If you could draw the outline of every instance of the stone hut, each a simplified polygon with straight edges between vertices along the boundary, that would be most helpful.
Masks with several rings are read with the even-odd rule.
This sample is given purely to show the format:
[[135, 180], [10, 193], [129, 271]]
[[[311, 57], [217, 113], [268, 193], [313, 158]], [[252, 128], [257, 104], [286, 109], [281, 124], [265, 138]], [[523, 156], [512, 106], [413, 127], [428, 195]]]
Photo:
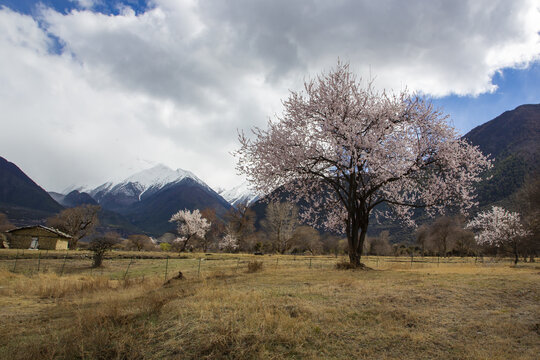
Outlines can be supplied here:
[[10, 248], [27, 249], [54, 250], [67, 250], [69, 241], [72, 237], [56, 229], [39, 225], [35, 226], [27, 226], [14, 229], [7, 231]]

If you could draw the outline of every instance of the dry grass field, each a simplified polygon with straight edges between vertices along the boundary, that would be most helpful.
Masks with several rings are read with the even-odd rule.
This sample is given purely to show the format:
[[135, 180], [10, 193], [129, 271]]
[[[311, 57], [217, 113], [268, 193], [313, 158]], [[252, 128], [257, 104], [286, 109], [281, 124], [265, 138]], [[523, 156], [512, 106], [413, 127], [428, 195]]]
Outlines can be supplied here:
[[[90, 260], [77, 256], [46, 258], [32, 253], [32, 258], [19, 259], [13, 274], [14, 254], [2, 250], [0, 260], [0, 359], [351, 359], [537, 359], [540, 352], [540, 266], [528, 263], [513, 268], [508, 261], [475, 263], [474, 259], [424, 259], [367, 258], [368, 271], [335, 270], [337, 259], [332, 257], [312, 257], [189, 254], [188, 258], [161, 258], [131, 259], [129, 254], [115, 254], [104, 263], [103, 272], [89, 269]], [[248, 272], [248, 263], [262, 260], [263, 266], [260, 271]], [[185, 279], [173, 279], [180, 269]], [[37, 273], [37, 255], [40, 259], [40, 269]], [[165, 285], [164, 268], [169, 280]], [[58, 274], [63, 265], [63, 276]]]

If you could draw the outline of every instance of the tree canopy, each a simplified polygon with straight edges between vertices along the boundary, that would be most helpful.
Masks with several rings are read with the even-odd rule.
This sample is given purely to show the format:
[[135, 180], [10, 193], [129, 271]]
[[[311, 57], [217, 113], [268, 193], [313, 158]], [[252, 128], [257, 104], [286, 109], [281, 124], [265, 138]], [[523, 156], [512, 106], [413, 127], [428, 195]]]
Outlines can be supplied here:
[[303, 92], [292, 91], [284, 104], [284, 114], [275, 120], [269, 120], [267, 129], [254, 128], [250, 137], [240, 132], [239, 139], [241, 146], [237, 152], [239, 172], [246, 175], [257, 191], [268, 194], [281, 186], [298, 201], [303, 198], [311, 205], [302, 210], [303, 219], [315, 224], [321, 223], [319, 218], [324, 214], [324, 223], [327, 228], [344, 232], [347, 236], [351, 264], [359, 265], [370, 216], [383, 202], [396, 215], [412, 225], [413, 208], [427, 208], [429, 214], [442, 213], [448, 204], [459, 205], [464, 211], [474, 205], [473, 185], [480, 180], [480, 174], [490, 166], [490, 161], [476, 148], [460, 138], [455, 129], [447, 123], [447, 116], [435, 109], [430, 102], [405, 90], [394, 94], [376, 91], [371, 83], [364, 85], [349, 69], [347, 64], [338, 63], [336, 68], [305, 83]]

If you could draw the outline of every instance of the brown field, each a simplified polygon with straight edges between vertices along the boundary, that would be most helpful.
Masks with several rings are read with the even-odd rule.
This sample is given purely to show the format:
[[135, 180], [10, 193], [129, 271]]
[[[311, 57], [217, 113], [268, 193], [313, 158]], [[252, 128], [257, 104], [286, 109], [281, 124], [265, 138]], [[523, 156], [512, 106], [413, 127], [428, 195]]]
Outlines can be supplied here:
[[[529, 263], [512, 267], [509, 260], [442, 259], [379, 258], [371, 257], [364, 259], [373, 270], [365, 271], [335, 270], [335, 257], [261, 256], [225, 254], [190, 254], [166, 260], [164, 253], [112, 253], [102, 270], [90, 269], [91, 261], [81, 252], [39, 254], [35, 252], [16, 255], [15, 250], [1, 250], [0, 258], [0, 359], [279, 359], [283, 358], [298, 359], [537, 359], [540, 352], [540, 266]], [[256, 260], [264, 262], [262, 270], [248, 273], [248, 263]], [[183, 280], [172, 279], [164, 286], [166, 267], [169, 280], [181, 270], [185, 276]], [[143, 254], [147, 259], [131, 258]]]

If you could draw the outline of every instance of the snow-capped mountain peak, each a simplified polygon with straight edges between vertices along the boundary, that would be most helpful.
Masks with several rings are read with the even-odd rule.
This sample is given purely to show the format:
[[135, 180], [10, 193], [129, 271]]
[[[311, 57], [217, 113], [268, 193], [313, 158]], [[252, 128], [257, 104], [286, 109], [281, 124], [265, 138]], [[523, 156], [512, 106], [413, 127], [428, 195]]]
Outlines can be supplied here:
[[247, 181], [245, 181], [233, 188], [228, 190], [220, 191], [219, 194], [228, 202], [233, 206], [236, 206], [242, 203], [247, 203], [245, 204], [250, 205], [259, 199], [260, 195], [256, 191], [252, 189]]
[[145, 190], [154, 187], [161, 188], [165, 185], [183, 180], [185, 178], [190, 178], [206, 186], [206, 184], [191, 172], [186, 170], [180, 169], [174, 170], [162, 164], [159, 164], [151, 168], [139, 172], [127, 178], [120, 183], [135, 183], [140, 185]]
[[150, 168], [138, 172], [120, 181], [112, 181], [106, 182], [94, 188], [73, 186], [65, 190], [69, 192], [75, 189], [81, 192], [85, 192], [91, 195], [94, 199], [100, 203], [104, 197], [117, 196], [133, 200], [125, 200], [126, 202], [142, 200], [144, 194], [148, 195], [156, 192], [171, 184], [178, 183], [188, 178], [198, 183], [207, 189], [211, 189], [204, 182], [191, 172], [186, 170], [180, 169], [174, 170], [162, 164], [158, 164]]

